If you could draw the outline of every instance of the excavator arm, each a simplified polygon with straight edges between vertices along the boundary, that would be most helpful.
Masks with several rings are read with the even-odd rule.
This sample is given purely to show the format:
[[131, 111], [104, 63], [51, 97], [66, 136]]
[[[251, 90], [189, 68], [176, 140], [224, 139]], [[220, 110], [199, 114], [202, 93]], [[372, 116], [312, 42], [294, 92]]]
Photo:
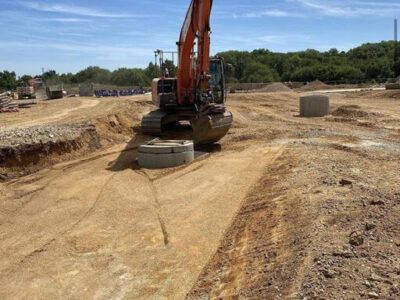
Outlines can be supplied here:
[[[183, 104], [189, 102], [194, 104], [196, 96], [195, 90], [206, 91], [209, 87], [209, 78], [208, 74], [210, 61], [210, 19], [213, 0], [192, 0], [186, 16], [184, 24], [182, 28], [178, 44], [179, 56], [178, 79], [178, 103]], [[194, 47], [197, 38], [197, 58], [194, 58]], [[196, 69], [194, 65], [196, 62]]]

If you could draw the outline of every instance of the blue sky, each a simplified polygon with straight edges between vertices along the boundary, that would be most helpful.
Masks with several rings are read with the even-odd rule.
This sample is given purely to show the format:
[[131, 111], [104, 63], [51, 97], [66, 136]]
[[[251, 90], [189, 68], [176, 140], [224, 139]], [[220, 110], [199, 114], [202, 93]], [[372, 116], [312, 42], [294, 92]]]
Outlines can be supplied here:
[[[20, 74], [40, 74], [42, 68], [56, 70], [60, 72], [76, 72], [88, 66], [95, 65], [113, 70], [120, 67], [143, 67], [153, 60], [153, 51], [158, 48], [166, 50], [174, 50], [189, 0], [43, 0], [0, 0], [0, 70], [13, 70]], [[227, 50], [252, 50], [258, 48], [265, 48], [275, 51], [287, 52], [312, 48], [320, 50], [327, 50], [334, 47], [340, 50], [347, 50], [362, 43], [393, 39], [393, 19], [400, 15], [400, 2], [391, 0], [246, 0], [215, 0], [212, 19], [212, 53]]]

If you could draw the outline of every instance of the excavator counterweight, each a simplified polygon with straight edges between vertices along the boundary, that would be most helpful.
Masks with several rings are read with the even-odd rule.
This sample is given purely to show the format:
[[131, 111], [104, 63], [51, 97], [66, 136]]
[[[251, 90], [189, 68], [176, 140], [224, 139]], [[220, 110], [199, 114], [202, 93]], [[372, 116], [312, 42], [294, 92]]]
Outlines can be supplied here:
[[[225, 136], [231, 127], [233, 120], [232, 114], [225, 109], [226, 95], [224, 65], [224, 59], [216, 57], [210, 60], [210, 18], [213, 0], [192, 0], [181, 31], [178, 47], [179, 64], [176, 78], [163, 77], [154, 79], [152, 85], [152, 99], [154, 104], [158, 106], [158, 110], [154, 111], [143, 117], [141, 126], [143, 134], [160, 135], [169, 125], [189, 120], [193, 130], [193, 139], [196, 144], [207, 144], [217, 142]], [[197, 43], [197, 52], [194, 48]]]

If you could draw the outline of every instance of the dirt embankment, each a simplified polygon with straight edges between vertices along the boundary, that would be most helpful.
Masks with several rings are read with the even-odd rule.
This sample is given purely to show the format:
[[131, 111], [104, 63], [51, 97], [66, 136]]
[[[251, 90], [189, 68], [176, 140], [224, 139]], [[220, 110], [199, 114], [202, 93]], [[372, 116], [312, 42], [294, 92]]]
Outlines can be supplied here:
[[[139, 129], [140, 116], [148, 102], [136, 101], [127, 101], [118, 105], [114, 111], [106, 109], [90, 112], [88, 107], [84, 107], [81, 111], [76, 107], [70, 105], [70, 109], [64, 109], [61, 114], [57, 112], [47, 116], [45, 112], [39, 115], [36, 120], [24, 121], [21, 125], [17, 124], [0, 131], [0, 180], [5, 180], [29, 174], [63, 161], [71, 160], [114, 145], [130, 141]], [[44, 122], [44, 125], [35, 125], [39, 122]]]
[[[26, 175], [41, 169], [41, 168], [69, 158], [73, 158], [79, 155], [83, 155], [101, 148], [100, 142], [100, 138], [96, 130], [95, 126], [54, 126], [52, 127], [41, 127], [29, 128], [29, 131], [23, 130], [18, 133], [19, 130], [13, 130], [19, 137], [25, 139], [23, 143], [4, 145], [0, 146], [0, 170], [2, 170], [1, 179], [7, 179], [12, 178], [18, 175]], [[28, 139], [34, 135], [38, 138], [36, 140]], [[3, 134], [10, 134], [6, 130]], [[8, 135], [11, 137], [15, 135]]]

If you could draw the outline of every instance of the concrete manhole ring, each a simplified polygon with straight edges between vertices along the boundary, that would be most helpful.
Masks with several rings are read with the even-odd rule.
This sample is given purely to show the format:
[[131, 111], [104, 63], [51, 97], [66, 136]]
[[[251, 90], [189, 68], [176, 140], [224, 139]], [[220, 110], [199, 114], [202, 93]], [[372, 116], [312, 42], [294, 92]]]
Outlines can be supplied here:
[[183, 140], [165, 140], [155, 139], [146, 144], [139, 146], [138, 151], [138, 162], [140, 167], [150, 169], [168, 168], [183, 165], [192, 162], [194, 159], [194, 145], [193, 141]]

